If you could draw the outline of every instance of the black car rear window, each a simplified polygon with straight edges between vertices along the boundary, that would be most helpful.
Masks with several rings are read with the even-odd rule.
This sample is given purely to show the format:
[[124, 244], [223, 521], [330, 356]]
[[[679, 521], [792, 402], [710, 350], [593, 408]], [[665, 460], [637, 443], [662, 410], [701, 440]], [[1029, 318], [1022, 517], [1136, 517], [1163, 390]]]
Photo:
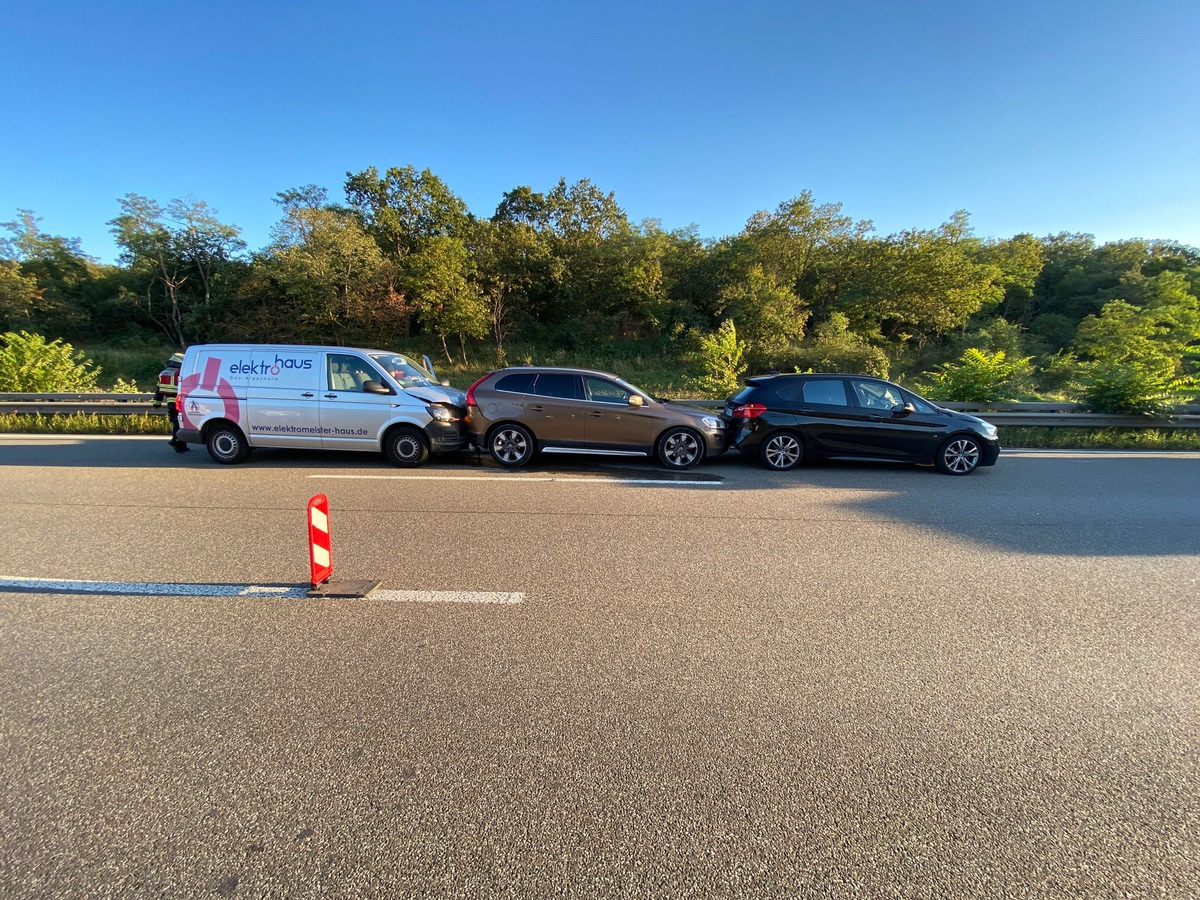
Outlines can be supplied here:
[[543, 373], [538, 375], [532, 392], [540, 396], [577, 400], [581, 398], [579, 378], [575, 375], [560, 373]]
[[495, 386], [495, 390], [500, 391], [523, 394], [531, 391], [536, 374], [527, 372], [507, 374], [498, 380]]

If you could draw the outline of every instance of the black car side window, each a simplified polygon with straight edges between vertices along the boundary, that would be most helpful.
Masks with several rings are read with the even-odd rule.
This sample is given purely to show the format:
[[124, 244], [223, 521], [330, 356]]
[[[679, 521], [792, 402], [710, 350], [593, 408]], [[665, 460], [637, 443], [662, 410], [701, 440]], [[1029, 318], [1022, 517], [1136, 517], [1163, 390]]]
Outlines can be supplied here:
[[579, 378], [574, 375], [559, 373], [542, 373], [537, 376], [534, 384], [532, 393], [541, 396], [563, 399], [577, 400], [582, 399], [580, 391]]
[[849, 406], [844, 382], [840, 380], [813, 380], [802, 382], [802, 398], [803, 402], [828, 406]]

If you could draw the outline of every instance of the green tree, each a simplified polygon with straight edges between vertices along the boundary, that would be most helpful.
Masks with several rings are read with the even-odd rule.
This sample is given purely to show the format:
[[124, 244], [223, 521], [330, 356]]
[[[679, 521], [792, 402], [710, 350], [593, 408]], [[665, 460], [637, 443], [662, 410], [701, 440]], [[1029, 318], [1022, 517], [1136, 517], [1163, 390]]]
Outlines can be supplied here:
[[706, 397], [723, 398], [736, 392], [741, 375], [748, 369], [745, 360], [746, 344], [738, 339], [736, 327], [732, 320], [725, 319], [714, 334], [699, 335], [698, 342], [697, 360], [703, 368], [703, 374], [692, 381], [692, 387]]
[[463, 362], [467, 362], [465, 341], [467, 337], [479, 339], [487, 335], [492, 320], [485, 297], [472, 279], [473, 269], [466, 247], [459, 239], [440, 235], [425, 241], [420, 251], [411, 258], [409, 263], [410, 281], [418, 314], [425, 325], [439, 337], [447, 360], [453, 362], [447, 343], [448, 336], [455, 335], [459, 339]]
[[203, 201], [173, 200], [165, 209], [154, 200], [129, 193], [119, 201], [123, 213], [109, 222], [111, 230], [121, 250], [121, 260], [141, 279], [143, 311], [177, 346], [185, 346], [211, 314], [214, 285], [245, 248], [236, 227], [221, 223]]
[[1014, 398], [1020, 394], [1019, 381], [1032, 373], [1031, 357], [1009, 358], [1003, 349], [990, 354], [978, 348], [968, 348], [956, 363], [944, 363], [938, 369], [924, 374], [928, 382], [924, 389], [928, 397], [937, 400], [971, 402], [993, 402]]
[[56, 339], [48, 341], [44, 336], [21, 331], [4, 333], [0, 338], [0, 391], [41, 393], [94, 391], [100, 370], [92, 367], [92, 361], [80, 353], [76, 353], [73, 347]]
[[797, 369], [821, 372], [836, 372], [873, 375], [886, 378], [890, 367], [888, 358], [885, 352], [851, 330], [848, 319], [844, 314], [835, 312], [824, 322], [818, 324], [813, 328], [809, 337], [801, 346], [793, 360]]

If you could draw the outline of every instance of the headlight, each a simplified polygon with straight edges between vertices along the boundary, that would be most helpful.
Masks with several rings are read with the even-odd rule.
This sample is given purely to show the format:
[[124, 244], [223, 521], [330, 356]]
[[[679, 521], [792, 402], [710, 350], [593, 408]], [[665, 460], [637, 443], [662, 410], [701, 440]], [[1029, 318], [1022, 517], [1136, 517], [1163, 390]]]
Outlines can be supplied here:
[[981, 423], [983, 432], [990, 437], [996, 437], [998, 433], [997, 427], [985, 421]]
[[444, 423], [452, 422], [454, 418], [450, 410], [442, 406], [432, 405], [427, 407], [427, 411], [434, 420]]
[[725, 427], [723, 421], [717, 417], [708, 416], [703, 417], [702, 422], [706, 428], [717, 430], [721, 430]]

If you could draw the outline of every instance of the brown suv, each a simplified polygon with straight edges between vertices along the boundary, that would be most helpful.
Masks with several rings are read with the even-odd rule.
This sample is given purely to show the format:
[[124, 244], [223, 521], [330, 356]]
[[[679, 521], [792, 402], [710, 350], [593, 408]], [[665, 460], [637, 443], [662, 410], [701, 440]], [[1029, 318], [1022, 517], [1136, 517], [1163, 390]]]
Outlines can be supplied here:
[[498, 464], [511, 468], [526, 465], [537, 451], [548, 453], [581, 453], [618, 456], [656, 456], [665, 467], [682, 471], [699, 463], [708, 454], [718, 454], [726, 450], [725, 421], [719, 414], [694, 407], [658, 400], [613, 374], [591, 370], [524, 366], [492, 371], [468, 388], [466, 426], [476, 445], [489, 451]]

